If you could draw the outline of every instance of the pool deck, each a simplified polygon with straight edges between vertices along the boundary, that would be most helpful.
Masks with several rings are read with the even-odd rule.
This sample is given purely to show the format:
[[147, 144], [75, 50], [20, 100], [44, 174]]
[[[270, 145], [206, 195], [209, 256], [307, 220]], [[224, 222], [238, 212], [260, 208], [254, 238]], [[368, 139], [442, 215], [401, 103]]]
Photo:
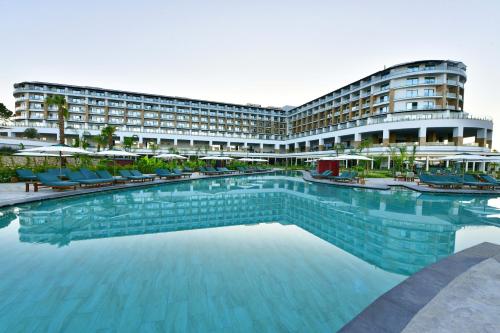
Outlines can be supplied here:
[[278, 170], [274, 169], [269, 171], [250, 174], [237, 173], [222, 175], [203, 175], [198, 173], [194, 173], [189, 177], [185, 177], [176, 179], [164, 180], [157, 179], [153, 181], [139, 182], [132, 182], [120, 184], [116, 184], [112, 186], [78, 188], [75, 190], [68, 190], [58, 191], [45, 187], [40, 188], [38, 192], [34, 192], [31, 187], [30, 192], [25, 192], [25, 182], [9, 183], [0, 183], [0, 208], [10, 206], [44, 200], [75, 196], [83, 194], [90, 194], [125, 189], [146, 187], [179, 182], [183, 182], [200, 179], [222, 178], [246, 175], [250, 175], [269, 174]]
[[392, 187], [402, 187], [419, 192], [434, 194], [456, 194], [487, 195], [500, 195], [500, 190], [488, 190], [466, 189], [451, 189], [435, 188], [427, 186], [418, 185], [414, 182], [401, 181], [390, 178], [365, 178], [365, 184], [336, 182], [330, 180], [313, 178], [308, 171], [302, 171], [304, 180], [312, 182], [327, 184], [335, 186], [359, 188], [382, 190], [388, 190]]
[[498, 332], [500, 327], [500, 245], [489, 243], [482, 243], [448, 257], [419, 271], [380, 297], [340, 330], [340, 332], [399, 332], [410, 333], [433, 332]]

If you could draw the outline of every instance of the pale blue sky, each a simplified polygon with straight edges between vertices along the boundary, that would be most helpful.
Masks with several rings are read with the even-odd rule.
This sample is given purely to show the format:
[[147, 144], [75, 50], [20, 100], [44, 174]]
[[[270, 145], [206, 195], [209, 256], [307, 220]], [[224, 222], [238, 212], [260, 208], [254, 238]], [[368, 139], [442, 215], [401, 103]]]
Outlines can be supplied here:
[[[32, 80], [67, 83], [240, 103], [254, 103], [277, 106], [298, 105], [390, 65], [418, 59], [449, 59], [463, 61], [468, 67], [468, 80], [465, 90], [465, 111], [477, 115], [490, 116], [500, 124], [496, 95], [500, 71], [500, 1], [276, 1], [67, 1], [46, 1], [0, 0], [0, 40], [2, 44], [0, 55], [0, 100], [13, 110], [12, 86], [14, 82]], [[494, 146], [500, 146], [500, 129], [495, 125]]]

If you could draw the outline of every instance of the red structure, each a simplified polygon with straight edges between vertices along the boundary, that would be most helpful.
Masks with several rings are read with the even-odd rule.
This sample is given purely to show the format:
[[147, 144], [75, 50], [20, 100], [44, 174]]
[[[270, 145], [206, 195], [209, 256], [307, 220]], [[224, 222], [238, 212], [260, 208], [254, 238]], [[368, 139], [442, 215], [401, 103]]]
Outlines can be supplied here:
[[339, 174], [339, 161], [319, 160], [317, 162], [317, 170], [320, 174], [321, 173], [327, 170], [331, 170], [333, 176], [338, 176]]

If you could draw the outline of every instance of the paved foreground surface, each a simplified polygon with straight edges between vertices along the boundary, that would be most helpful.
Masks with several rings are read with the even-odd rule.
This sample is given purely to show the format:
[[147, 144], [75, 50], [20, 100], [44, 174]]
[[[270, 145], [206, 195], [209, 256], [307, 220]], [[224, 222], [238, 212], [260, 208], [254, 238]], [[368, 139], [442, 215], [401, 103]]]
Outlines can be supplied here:
[[489, 243], [483, 243], [455, 254], [427, 267], [413, 275], [380, 297], [351, 321], [342, 328], [341, 332], [402, 332], [406, 333], [441, 332], [459, 333], [472, 332], [500, 332], [500, 245]]
[[402, 332], [407, 333], [436, 332], [500, 332], [500, 254], [495, 257], [488, 259], [474, 266], [456, 278], [422, 309], [417, 314], [410, 322]]

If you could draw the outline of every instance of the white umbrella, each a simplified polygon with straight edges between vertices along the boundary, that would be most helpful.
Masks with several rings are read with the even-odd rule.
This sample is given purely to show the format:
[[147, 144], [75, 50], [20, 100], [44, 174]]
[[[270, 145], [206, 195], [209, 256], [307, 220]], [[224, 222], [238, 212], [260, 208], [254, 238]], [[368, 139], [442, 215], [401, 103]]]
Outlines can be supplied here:
[[[13, 154], [13, 155], [17, 156], [42, 157], [59, 157], [59, 155], [55, 154], [44, 153], [38, 152], [29, 152], [25, 151]], [[68, 157], [72, 155], [70, 155], [62, 155], [62, 157]]]
[[95, 155], [104, 156], [117, 156], [130, 157], [134, 157], [139, 156], [138, 154], [121, 150], [113, 149], [109, 149], [111, 150], [106, 150], [95, 153]]
[[95, 153], [95, 155], [113, 157], [113, 162], [114, 172], [112, 173], [116, 174], [116, 158], [117, 156], [128, 157], [135, 157], [140, 155], [134, 153], [121, 150], [113, 149], [109, 149], [111, 150], [106, 150]]
[[57, 144], [55, 145], [47, 146], [25, 149], [20, 152], [28, 152], [51, 153], [59, 155], [57, 156], [61, 156], [64, 154], [68, 155], [79, 154], [92, 154], [92, 153], [83, 149], [75, 147], [73, 147], [63, 144]]
[[202, 160], [232, 160], [233, 158], [226, 156], [206, 156], [198, 159]]
[[242, 158], [240, 159], [239, 160], [239, 161], [248, 162], [269, 162], [265, 159], [253, 158]]
[[176, 160], [174, 159], [184, 160], [188, 158], [186, 157], [181, 155], [168, 153], [164, 153], [155, 156], [153, 157], [168, 160]]
[[83, 149], [69, 146], [65, 144], [57, 144], [55, 145], [47, 146], [25, 149], [20, 152], [30, 152], [49, 153], [57, 154], [60, 158], [60, 175], [62, 175], [62, 159], [65, 155], [84, 154], [92, 154], [92, 153]]

